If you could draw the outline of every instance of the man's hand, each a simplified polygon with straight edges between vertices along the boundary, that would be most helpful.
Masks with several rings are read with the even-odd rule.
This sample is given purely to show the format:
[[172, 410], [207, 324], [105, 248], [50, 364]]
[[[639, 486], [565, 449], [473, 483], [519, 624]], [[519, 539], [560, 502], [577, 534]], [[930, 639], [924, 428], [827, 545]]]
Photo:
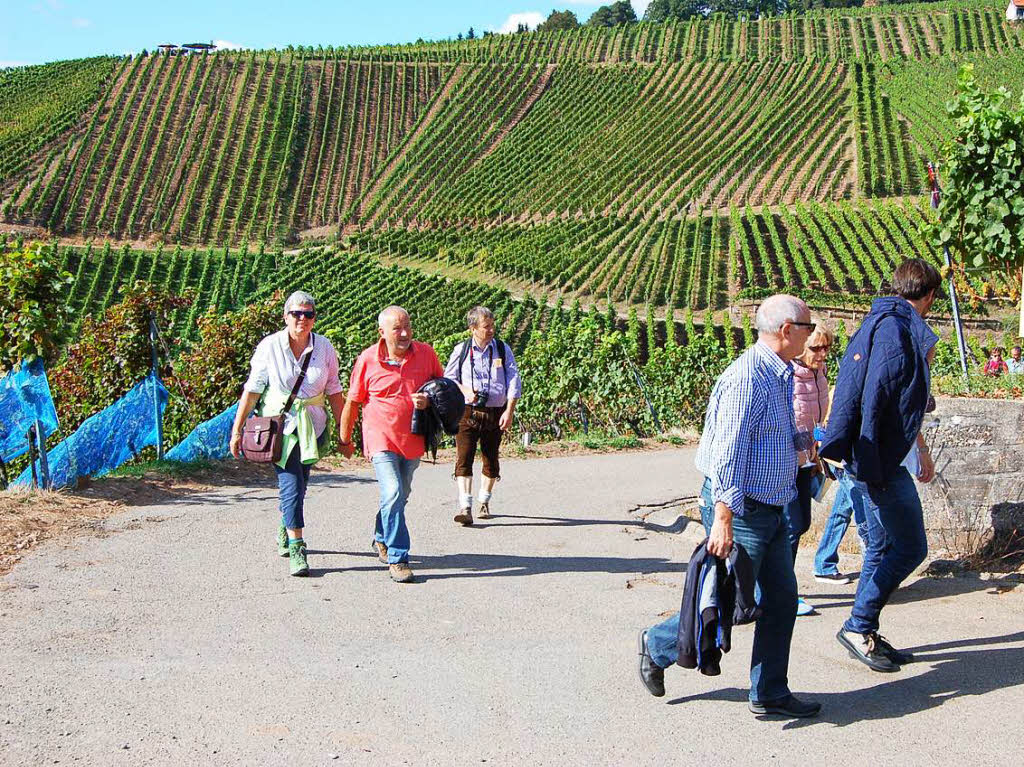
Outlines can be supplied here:
[[414, 393], [410, 395], [415, 408], [418, 410], [423, 410], [429, 408], [429, 398], [427, 394], [423, 393]]
[[919, 449], [918, 455], [919, 467], [917, 477], [919, 481], [924, 484], [930, 483], [935, 477], [935, 468], [933, 460], [929, 451], [923, 451]]
[[511, 426], [513, 415], [510, 410], [506, 409], [502, 413], [499, 419], [499, 428], [502, 432], [507, 431], [510, 426]]
[[241, 434], [233, 432], [230, 439], [230, 453], [236, 458], [242, 458], [241, 444], [242, 438]]
[[354, 444], [351, 442], [346, 443], [348, 444], [339, 443], [339, 450], [343, 456], [347, 459], [352, 457], [354, 453]]
[[733, 543], [733, 531], [732, 527], [733, 513], [729, 507], [723, 502], [716, 502], [715, 507], [715, 516], [706, 546], [709, 553], [724, 560], [730, 554]]

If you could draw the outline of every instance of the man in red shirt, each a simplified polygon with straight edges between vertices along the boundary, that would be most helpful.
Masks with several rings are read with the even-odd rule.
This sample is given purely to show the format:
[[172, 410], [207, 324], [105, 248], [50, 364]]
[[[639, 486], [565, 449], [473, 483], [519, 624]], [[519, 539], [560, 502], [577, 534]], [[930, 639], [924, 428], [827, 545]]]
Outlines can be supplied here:
[[380, 492], [380, 503], [375, 525], [374, 546], [381, 561], [389, 564], [390, 577], [396, 582], [409, 583], [414, 576], [408, 564], [410, 537], [405, 518], [405, 506], [410, 493], [413, 475], [425, 450], [424, 437], [411, 432], [412, 411], [429, 407], [428, 396], [416, 392], [428, 380], [443, 376], [443, 369], [433, 348], [429, 345], [414, 340], [409, 314], [400, 306], [389, 306], [378, 317], [380, 340], [360, 354], [353, 366], [347, 400], [342, 413], [340, 429], [341, 451], [348, 458], [353, 454], [352, 433], [359, 406], [363, 407], [362, 437], [364, 454], [372, 461]]

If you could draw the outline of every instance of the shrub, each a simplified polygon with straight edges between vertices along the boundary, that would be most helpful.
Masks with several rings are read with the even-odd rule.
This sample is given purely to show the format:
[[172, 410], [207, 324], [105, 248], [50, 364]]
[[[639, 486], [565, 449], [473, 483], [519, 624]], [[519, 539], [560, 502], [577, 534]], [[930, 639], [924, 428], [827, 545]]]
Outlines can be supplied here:
[[[85, 318], [80, 327], [77, 341], [70, 346], [63, 361], [49, 373], [49, 378], [59, 419], [64, 433], [73, 432], [85, 419], [111, 404], [126, 393], [150, 372], [152, 362], [149, 328], [150, 316], [154, 316], [162, 337], [169, 339], [176, 336], [172, 318], [174, 311], [189, 306], [193, 300], [192, 292], [179, 296], [138, 281], [125, 295], [122, 301], [108, 308], [100, 319]], [[173, 349], [167, 348], [162, 353], [161, 375], [166, 377], [170, 372], [168, 354]]]
[[73, 277], [59, 268], [56, 248], [35, 244], [29, 246], [10, 248], [0, 247], [0, 376], [22, 363], [32, 362], [36, 357], [53, 359], [57, 353], [70, 313], [66, 307], [64, 298]]

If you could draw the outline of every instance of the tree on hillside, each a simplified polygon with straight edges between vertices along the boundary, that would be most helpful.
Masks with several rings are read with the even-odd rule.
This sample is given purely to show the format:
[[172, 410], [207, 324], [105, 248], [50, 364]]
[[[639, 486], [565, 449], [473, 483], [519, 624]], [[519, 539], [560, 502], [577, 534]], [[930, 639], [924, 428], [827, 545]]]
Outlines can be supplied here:
[[989, 276], [983, 288], [986, 298], [996, 291], [994, 277], [1003, 276], [1009, 284], [1009, 295], [1022, 301], [1020, 334], [1024, 334], [1024, 93], [1017, 105], [1012, 102], [1010, 93], [1004, 88], [988, 94], [979, 88], [974, 77], [973, 65], [967, 64], [959, 73], [957, 98], [946, 106], [955, 126], [953, 138], [945, 148], [944, 190], [938, 210], [940, 222], [931, 229], [940, 243], [949, 247], [963, 266], [983, 271]]
[[574, 29], [581, 26], [575, 13], [569, 10], [558, 11], [552, 10], [546, 20], [537, 27], [537, 31], [544, 32], [549, 32], [566, 29]]
[[671, 20], [685, 20], [698, 15], [702, 15], [708, 4], [705, 0], [652, 0], [645, 11], [644, 20], [659, 23]]
[[826, 4], [835, 3], [848, 4], [854, 0], [652, 0], [644, 15], [644, 20], [650, 22], [663, 22], [673, 20], [685, 20], [695, 17], [702, 18], [712, 14], [724, 14], [732, 19], [744, 16], [751, 18], [782, 13], [791, 10], [809, 9], [812, 5], [826, 8]]
[[475, 31], [473, 27], [470, 27], [466, 35], [466, 39], [467, 39], [471, 40], [476, 39], [476, 35]]
[[598, 8], [588, 20], [587, 25], [594, 27], [613, 27], [625, 24], [635, 23], [637, 19], [636, 14], [630, 3], [625, 0], [619, 0], [618, 2]]

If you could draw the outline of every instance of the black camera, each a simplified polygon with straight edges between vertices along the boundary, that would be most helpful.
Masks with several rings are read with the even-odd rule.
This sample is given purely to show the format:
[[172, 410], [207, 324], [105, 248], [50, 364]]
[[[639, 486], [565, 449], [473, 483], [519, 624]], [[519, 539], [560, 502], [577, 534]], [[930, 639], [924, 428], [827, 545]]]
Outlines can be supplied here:
[[477, 391], [475, 395], [474, 399], [471, 404], [474, 407], [480, 408], [485, 407], [489, 396], [487, 391]]

